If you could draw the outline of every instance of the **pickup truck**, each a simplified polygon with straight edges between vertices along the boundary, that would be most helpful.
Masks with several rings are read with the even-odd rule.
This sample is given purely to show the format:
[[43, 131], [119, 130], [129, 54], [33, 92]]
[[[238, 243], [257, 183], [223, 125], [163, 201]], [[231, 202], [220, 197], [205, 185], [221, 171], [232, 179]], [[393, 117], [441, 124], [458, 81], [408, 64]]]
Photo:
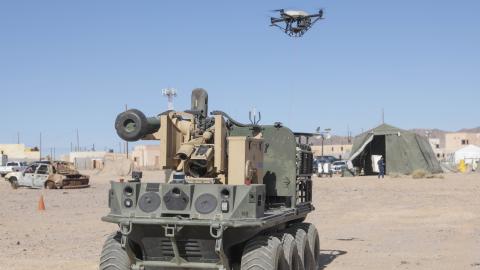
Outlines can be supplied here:
[[66, 162], [52, 162], [51, 164], [37, 163], [32, 164], [21, 172], [14, 172], [10, 173], [5, 176], [6, 180], [10, 182], [13, 189], [20, 187], [40, 188], [55, 189], [59, 189], [80, 188], [89, 187], [89, 177], [81, 174], [76, 170], [74, 169], [73, 164]]
[[22, 171], [27, 167], [27, 163], [25, 162], [7, 162], [5, 166], [0, 166], [0, 175], [3, 177], [9, 173], [18, 171]]

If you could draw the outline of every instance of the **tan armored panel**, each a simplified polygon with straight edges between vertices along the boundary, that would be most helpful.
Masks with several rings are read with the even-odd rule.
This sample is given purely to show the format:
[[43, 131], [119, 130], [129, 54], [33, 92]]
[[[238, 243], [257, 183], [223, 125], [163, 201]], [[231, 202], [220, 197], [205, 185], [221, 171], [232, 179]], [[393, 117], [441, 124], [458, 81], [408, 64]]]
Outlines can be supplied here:
[[213, 118], [215, 119], [215, 123], [214, 130], [215, 128], [214, 139], [214, 147], [215, 151], [214, 162], [215, 169], [217, 173], [225, 173], [226, 171], [225, 164], [226, 166], [226, 155], [227, 151], [226, 146], [226, 127], [224, 118], [220, 115], [217, 115]]
[[160, 165], [162, 169], [175, 169], [179, 160], [175, 160], [175, 156], [183, 141], [183, 135], [181, 131], [175, 127], [171, 119], [168, 115], [161, 115], [160, 118], [161, 127], [159, 131], [160, 137]]
[[238, 136], [234, 136], [232, 137], [228, 137], [228, 177], [227, 184], [234, 185], [257, 184], [263, 184], [263, 170], [264, 140], [257, 138]]

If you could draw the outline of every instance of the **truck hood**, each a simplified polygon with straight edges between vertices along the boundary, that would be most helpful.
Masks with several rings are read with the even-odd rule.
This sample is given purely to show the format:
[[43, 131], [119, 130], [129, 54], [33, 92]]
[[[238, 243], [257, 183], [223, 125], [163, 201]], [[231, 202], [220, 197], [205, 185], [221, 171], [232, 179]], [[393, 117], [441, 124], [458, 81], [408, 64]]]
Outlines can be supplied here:
[[8, 180], [11, 176], [12, 178], [12, 176], [17, 178], [17, 179], [23, 176], [21, 175], [24, 173], [20, 172], [11, 172], [5, 175], [5, 179], [7, 179]]

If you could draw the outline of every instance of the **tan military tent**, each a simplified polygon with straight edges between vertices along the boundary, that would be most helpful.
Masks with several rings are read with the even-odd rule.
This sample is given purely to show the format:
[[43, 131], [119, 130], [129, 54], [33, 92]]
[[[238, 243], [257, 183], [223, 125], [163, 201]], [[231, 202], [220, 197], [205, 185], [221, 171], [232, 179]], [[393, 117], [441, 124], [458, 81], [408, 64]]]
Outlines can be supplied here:
[[409, 174], [418, 169], [422, 169], [431, 173], [441, 173], [442, 169], [426, 137], [423, 137], [415, 133], [397, 128], [386, 124], [383, 124], [378, 127], [361, 134], [355, 138], [350, 159], [354, 167], [362, 168], [367, 175], [375, 174], [375, 160], [380, 156], [385, 157], [386, 174], [396, 173]]

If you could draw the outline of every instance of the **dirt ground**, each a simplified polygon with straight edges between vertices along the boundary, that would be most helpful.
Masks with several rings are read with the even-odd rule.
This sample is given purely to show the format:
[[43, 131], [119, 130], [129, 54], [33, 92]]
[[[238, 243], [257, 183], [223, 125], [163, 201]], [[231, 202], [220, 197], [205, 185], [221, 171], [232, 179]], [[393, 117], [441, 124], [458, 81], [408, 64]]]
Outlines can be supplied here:
[[[318, 227], [321, 234], [322, 264], [321, 268], [330, 270], [359, 269], [480, 269], [480, 174], [455, 175], [451, 174], [442, 179], [387, 178], [381, 181], [373, 177], [349, 178], [315, 178], [314, 183], [314, 194], [316, 210], [308, 219]], [[12, 190], [7, 182], [0, 180], [0, 269], [51, 270], [60, 269], [79, 270], [98, 269], [98, 258], [105, 237], [117, 228], [113, 225], [101, 222], [100, 217], [107, 213], [107, 193], [111, 177], [93, 175], [91, 188], [80, 190], [38, 190], [24, 189]], [[43, 212], [36, 211], [40, 194], [44, 195], [47, 210]], [[155, 174], [150, 172], [145, 175], [144, 181], [155, 179]]]

